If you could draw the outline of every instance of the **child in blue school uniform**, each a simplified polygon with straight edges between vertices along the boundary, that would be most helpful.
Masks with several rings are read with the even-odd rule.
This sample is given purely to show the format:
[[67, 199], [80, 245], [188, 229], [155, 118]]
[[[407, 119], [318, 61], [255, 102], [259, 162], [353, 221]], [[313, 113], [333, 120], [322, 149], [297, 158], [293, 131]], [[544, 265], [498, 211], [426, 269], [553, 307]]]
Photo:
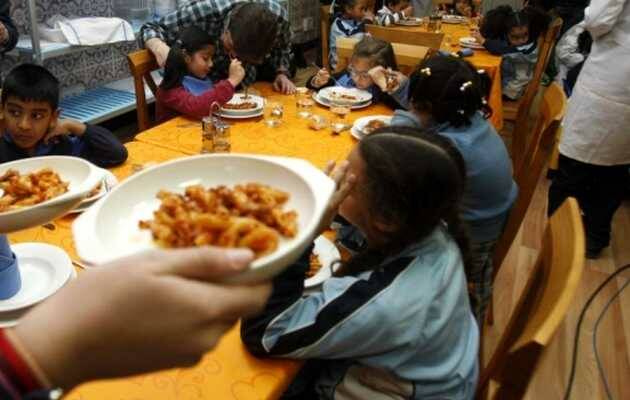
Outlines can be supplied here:
[[[395, 99], [391, 98], [388, 93], [383, 91], [373, 79], [371, 74], [378, 70], [387, 70], [396, 71], [398, 68], [393, 49], [390, 43], [372, 36], [365, 36], [355, 45], [351, 59], [347, 68], [335, 74], [331, 74], [327, 69], [320, 69], [315, 75], [308, 79], [306, 85], [309, 89], [316, 90], [331, 86], [340, 86], [365, 90], [372, 94], [374, 102], [382, 100], [393, 108], [395, 108], [399, 106]], [[396, 72], [397, 76], [400, 74]]]
[[361, 39], [365, 33], [365, 22], [371, 22], [374, 18], [373, 12], [368, 9], [368, 4], [367, 0], [336, 0], [333, 4], [333, 21], [330, 29], [329, 44], [329, 67], [334, 71], [337, 65], [337, 60], [336, 41], [338, 37], [354, 38]]
[[[459, 214], [465, 179], [464, 163], [456, 149], [444, 138], [413, 129], [392, 127], [379, 130], [358, 143], [344, 164], [332, 174], [339, 187], [331, 202], [328, 215], [332, 218], [337, 212], [362, 232], [366, 239], [366, 247], [342, 266], [335, 274], [312, 292], [304, 293], [304, 278], [309, 266], [310, 248], [299, 261], [274, 279], [272, 296], [262, 314], [242, 321], [241, 338], [250, 351], [259, 356], [274, 356], [309, 360], [282, 399], [337, 399], [446, 398], [456, 400], [473, 399], [478, 373], [479, 330], [470, 309], [464, 270], [468, 263], [468, 241]], [[324, 220], [320, 228], [325, 230], [331, 220]]]
[[473, 310], [479, 322], [483, 321], [487, 304], [492, 292], [492, 259], [495, 245], [502, 232], [510, 210], [516, 198], [518, 190], [512, 176], [512, 164], [504, 143], [487, 119], [491, 112], [485, 99], [489, 88], [489, 81], [484, 71], [478, 71], [466, 61], [451, 55], [436, 55], [424, 61], [412, 74], [409, 80], [404, 81], [394, 95], [401, 104], [407, 104], [408, 110], [397, 110], [392, 120], [392, 125], [427, 129], [452, 141], [465, 159], [467, 172], [467, 184], [462, 203], [462, 217], [469, 225], [472, 248], [472, 266], [467, 272]]
[[106, 168], [122, 164], [127, 158], [127, 150], [119, 140], [107, 129], [96, 125], [86, 124], [71, 119], [59, 119], [59, 81], [44, 67], [32, 64], [21, 64], [11, 70], [3, 83], [1, 99], [3, 118], [0, 122], [2, 129], [0, 140], [0, 163], [36, 156], [55, 155], [76, 156], [87, 160], [100, 167]]
[[515, 11], [509, 6], [500, 6], [488, 13], [479, 32], [472, 33], [477, 39], [490, 53], [502, 56], [501, 68], [502, 84], [502, 92], [505, 97], [511, 100], [517, 100], [523, 95], [527, 86], [533, 77], [535, 67], [538, 60], [538, 48], [537, 43], [538, 35], [546, 29], [549, 22], [549, 17], [535, 7], [528, 7], [519, 11]]

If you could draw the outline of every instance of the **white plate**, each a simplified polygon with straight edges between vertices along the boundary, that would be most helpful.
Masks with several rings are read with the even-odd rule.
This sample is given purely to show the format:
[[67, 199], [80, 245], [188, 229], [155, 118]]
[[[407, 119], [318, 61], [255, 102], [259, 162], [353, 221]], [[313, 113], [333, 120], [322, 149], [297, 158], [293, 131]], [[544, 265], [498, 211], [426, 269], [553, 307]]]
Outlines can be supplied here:
[[258, 117], [263, 115], [263, 110], [261, 109], [257, 109], [259, 110], [250, 111], [246, 114], [236, 115], [231, 114], [227, 114], [223, 112], [220, 112], [215, 115], [217, 115], [223, 118], [230, 119], [246, 119], [251, 118]]
[[252, 102], [256, 103], [256, 108], [243, 110], [229, 109], [221, 108], [220, 113], [226, 115], [249, 115], [253, 113], [261, 111], [264, 105], [264, 99], [261, 97], [256, 95], [248, 94], [248, 99], [244, 101], [243, 97], [246, 95], [238, 93], [240, 94], [235, 94], [232, 98], [227, 104], [239, 104], [245, 102]]
[[379, 115], [375, 116], [368, 116], [360, 118], [355, 121], [351, 130], [351, 135], [359, 140], [363, 139], [366, 135], [363, 130], [367, 124], [371, 121], [377, 119], [385, 122], [388, 126], [391, 122], [393, 116]]
[[474, 49], [485, 49], [483, 45], [479, 44], [474, 37], [463, 37], [459, 39], [459, 43], [462, 47], [466, 47]]
[[118, 180], [114, 174], [107, 170], [103, 169], [102, 170], [104, 176], [102, 181], [101, 188], [100, 192], [95, 195], [84, 200], [75, 208], [68, 213], [70, 214], [75, 213], [79, 213], [84, 211], [98, 200], [104, 196], [110, 191], [111, 191], [116, 184], [118, 184]]
[[[372, 100], [372, 95], [370, 92], [356, 88], [347, 88], [339, 86], [333, 86], [324, 88], [318, 91], [318, 96], [328, 102], [332, 101], [337, 97], [341, 99], [348, 104], [352, 104], [354, 105], [368, 102]], [[352, 96], [356, 98], [356, 100], [347, 100], [340, 97], [343, 95]]]
[[[28, 307], [17, 310], [6, 312], [0, 312], [0, 328], [6, 328], [16, 326], [21, 318], [29, 311], [30, 311], [32, 307]], [[71, 274], [69, 278], [63, 286], [71, 281], [77, 277], [77, 272], [73, 267]]]
[[335, 245], [330, 240], [323, 236], [318, 236], [314, 242], [314, 246], [313, 253], [317, 255], [322, 266], [318, 272], [313, 276], [305, 280], [304, 284], [305, 288], [310, 288], [319, 285], [332, 276], [332, 273], [338, 269], [339, 265], [336, 261], [340, 260], [341, 257], [339, 252]]
[[404, 19], [395, 22], [396, 25], [409, 26], [418, 26], [422, 25], [422, 19], [420, 18], [415, 17], [412, 17]]
[[58, 247], [43, 243], [20, 243], [10, 246], [17, 257], [22, 283], [21, 287], [16, 295], [6, 300], [0, 300], [0, 312], [13, 311], [34, 305], [55, 293], [67, 282], [74, 268], [69, 257], [65, 251]]
[[149, 230], [140, 230], [137, 223], [141, 220], [151, 219], [160, 202], [155, 195], [162, 189], [181, 193], [189, 185], [200, 184], [206, 187], [221, 185], [231, 186], [249, 182], [263, 183], [290, 193], [291, 197], [285, 206], [285, 210], [295, 210], [298, 214], [298, 234], [292, 239], [281, 240], [276, 251], [254, 261], [250, 270], [236, 277], [239, 282], [250, 282], [269, 278], [297, 260], [310, 243], [334, 190], [334, 182], [316, 167], [301, 159], [239, 154], [210, 154], [177, 159], [140, 172], [115, 187], [113, 191], [95, 204], [75, 220], [72, 227], [76, 248], [80, 258], [88, 263], [97, 265], [125, 255], [156, 247]]
[[[321, 105], [322, 105], [326, 107], [330, 107], [331, 105], [329, 101], [321, 97], [320, 97], [318, 93], [314, 93], [312, 96], [315, 101]], [[366, 102], [352, 105], [350, 108], [354, 110], [359, 109], [365, 108], [371, 105], [372, 104], [371, 100]]]
[[461, 24], [466, 23], [468, 19], [466, 17], [457, 15], [445, 15], [441, 18], [443, 23], [452, 24]]
[[59, 156], [43, 156], [18, 160], [0, 165], [0, 176], [8, 170], [13, 169], [17, 170], [22, 174], [30, 173], [45, 168], [49, 168], [58, 173], [63, 181], [69, 182], [68, 192], [47, 201], [31, 206], [0, 213], [0, 233], [8, 233], [43, 224], [65, 214], [83, 200], [102, 178], [101, 169], [90, 163], [77, 157]]

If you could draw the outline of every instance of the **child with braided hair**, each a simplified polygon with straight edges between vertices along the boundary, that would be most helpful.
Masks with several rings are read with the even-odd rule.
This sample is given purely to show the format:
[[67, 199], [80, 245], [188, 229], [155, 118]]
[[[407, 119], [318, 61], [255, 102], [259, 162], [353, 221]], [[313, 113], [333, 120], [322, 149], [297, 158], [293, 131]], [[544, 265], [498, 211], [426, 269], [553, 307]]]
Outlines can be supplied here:
[[471, 237], [472, 262], [467, 274], [473, 310], [479, 322], [483, 321], [486, 305], [491, 295], [492, 269], [492, 258], [495, 245], [502, 232], [510, 210], [517, 195], [517, 187], [512, 177], [511, 163], [506, 147], [494, 128], [487, 120], [491, 112], [486, 100], [489, 88], [487, 75], [464, 60], [450, 55], [436, 55], [423, 62], [397, 92], [398, 100], [401, 104], [407, 104], [409, 110], [396, 110], [391, 125], [418, 127], [430, 130], [451, 140], [466, 161], [467, 183], [462, 205], [462, 218], [468, 223]]

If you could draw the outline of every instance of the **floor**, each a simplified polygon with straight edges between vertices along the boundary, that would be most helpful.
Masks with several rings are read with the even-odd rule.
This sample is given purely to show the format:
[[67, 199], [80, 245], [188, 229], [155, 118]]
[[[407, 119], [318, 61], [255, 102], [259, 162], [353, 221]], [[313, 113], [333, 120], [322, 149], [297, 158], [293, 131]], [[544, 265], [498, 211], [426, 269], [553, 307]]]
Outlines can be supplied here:
[[[526, 399], [562, 399], [567, 385], [570, 368], [572, 350], [578, 316], [593, 291], [615, 270], [630, 263], [630, 201], [626, 201], [614, 217], [612, 243], [598, 260], [587, 260], [581, 284], [566, 319], [559, 329], [552, 343], [543, 356], [542, 361], [528, 389]], [[521, 292], [529, 269], [536, 259], [546, 217], [547, 193], [550, 181], [542, 177], [520, 232], [497, 278], [494, 295], [495, 303], [495, 324], [485, 331], [484, 346], [486, 361], [498, 340], [498, 336], [507, 321], [512, 304]], [[608, 381], [612, 399], [630, 399], [630, 387], [626, 381], [630, 376], [630, 288], [626, 288], [616, 300], [612, 302], [598, 329], [597, 344], [603, 370]], [[597, 365], [592, 345], [594, 324], [608, 301], [630, 278], [630, 270], [621, 274], [608, 284], [592, 304], [585, 317], [581, 330], [576, 374], [571, 399], [576, 400], [606, 399], [606, 392]]]

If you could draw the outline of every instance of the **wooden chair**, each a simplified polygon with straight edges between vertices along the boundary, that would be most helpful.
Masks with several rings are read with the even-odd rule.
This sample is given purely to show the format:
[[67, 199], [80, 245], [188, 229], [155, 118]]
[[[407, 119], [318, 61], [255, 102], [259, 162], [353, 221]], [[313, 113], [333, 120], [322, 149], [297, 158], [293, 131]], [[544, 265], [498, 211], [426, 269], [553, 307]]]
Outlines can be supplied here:
[[422, 46], [434, 49], [440, 49], [444, 34], [445, 33], [437, 33], [413, 30], [402, 29], [398, 27], [387, 27], [376, 25], [366, 25], [367, 32], [376, 37], [391, 43], [398, 43], [418, 46]]
[[528, 279], [522, 294], [513, 310], [509, 321], [502, 335], [495, 351], [487, 366], [482, 370], [477, 391], [477, 399], [483, 398], [490, 383], [499, 387], [492, 395], [491, 399], [522, 399], [539, 360], [544, 350], [549, 344], [559, 326], [564, 319], [581, 280], [584, 263], [585, 240], [580, 212], [577, 202], [574, 198], [568, 198], [550, 219], [543, 235], [541, 251]]
[[322, 59], [322, 66], [328, 69], [329, 45], [330, 30], [331, 22], [331, 18], [330, 5], [324, 5], [320, 7], [320, 27]]
[[[400, 71], [404, 73], [410, 73], [426, 56], [430, 54], [430, 49], [426, 47], [397, 43], [391, 43], [393, 48], [397, 63]], [[353, 53], [354, 47], [358, 41], [357, 39], [347, 38], [338, 38], [336, 43], [337, 47], [338, 60], [337, 71], [340, 71], [348, 65]]]
[[127, 57], [131, 73], [134, 79], [134, 84], [137, 110], [138, 128], [139, 132], [146, 130], [152, 125], [150, 120], [148, 107], [146, 99], [144, 81], [148, 85], [155, 98], [157, 91], [157, 86], [150, 72], [159, 69], [159, 67], [155, 58], [149, 50], [144, 49], [128, 54]]
[[562, 25], [562, 18], [555, 18], [552, 22], [544, 35], [539, 38], [539, 54], [532, 79], [528, 85], [522, 97], [515, 101], [511, 101], [507, 100], [503, 102], [503, 116], [505, 120], [514, 121], [514, 128], [512, 138], [512, 158], [517, 166], [519, 164], [526, 146], [527, 140], [528, 124], [530, 109], [538, 91], [543, 74], [547, 67]]
[[[496, 277], [511, 246], [520, 228], [529, 207], [541, 175], [543, 174], [557, 143], [561, 122], [566, 110], [567, 100], [564, 92], [560, 86], [554, 82], [546, 90], [541, 103], [538, 121], [531, 133], [531, 138], [528, 149], [523, 157], [522, 163], [516, 167], [514, 175], [519, 189], [518, 197], [511, 211], [504, 231], [496, 245], [493, 257], [493, 282]], [[493, 325], [493, 302], [491, 298], [487, 314], [487, 323]]]

